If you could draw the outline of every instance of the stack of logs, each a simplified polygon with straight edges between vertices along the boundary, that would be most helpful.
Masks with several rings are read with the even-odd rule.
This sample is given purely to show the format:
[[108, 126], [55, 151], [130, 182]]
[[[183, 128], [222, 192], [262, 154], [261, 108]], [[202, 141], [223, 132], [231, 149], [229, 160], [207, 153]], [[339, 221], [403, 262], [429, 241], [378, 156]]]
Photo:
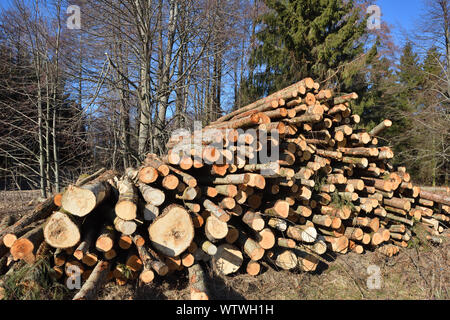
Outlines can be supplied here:
[[154, 278], [188, 268], [192, 299], [208, 299], [208, 294], [203, 279], [202, 265], [207, 261], [218, 272], [227, 275], [243, 270], [251, 275], [258, 275], [262, 262], [279, 269], [312, 272], [316, 269], [323, 256], [331, 252], [343, 254], [351, 251], [358, 254], [375, 249], [388, 256], [396, 254], [414, 235], [416, 225], [426, 232], [432, 242], [441, 242], [440, 234], [450, 221], [450, 195], [430, 193], [412, 184], [410, 176], [404, 167], [393, 167], [389, 161], [394, 155], [389, 147], [379, 147], [377, 136], [393, 123], [386, 119], [370, 131], [356, 129], [361, 118], [351, 112], [351, 101], [358, 97], [355, 93], [335, 97], [331, 90], [320, 90], [317, 82], [309, 77], [282, 90], [222, 117], [208, 126], [193, 133], [173, 136], [167, 145], [168, 153], [163, 158], [149, 153], [139, 168], [128, 168], [122, 177], [115, 172], [102, 170], [79, 180], [53, 199], [49, 199], [19, 221], [0, 232], [0, 268], [3, 272], [21, 260], [31, 264], [41, 255], [51, 252], [54, 277], [62, 279], [73, 276], [73, 270], [80, 271], [84, 284], [75, 299], [92, 299], [101, 283], [113, 279], [120, 285], [137, 278], [144, 283], [152, 282]]

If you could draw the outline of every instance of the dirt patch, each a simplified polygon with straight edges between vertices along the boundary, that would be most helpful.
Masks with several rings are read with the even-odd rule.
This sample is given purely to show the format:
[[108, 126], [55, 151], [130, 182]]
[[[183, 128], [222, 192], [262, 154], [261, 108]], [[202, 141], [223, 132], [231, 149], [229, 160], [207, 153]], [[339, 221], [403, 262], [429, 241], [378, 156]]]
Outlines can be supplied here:
[[40, 194], [39, 190], [33, 190], [31, 191], [0, 191], [0, 218], [6, 215], [11, 215], [19, 218], [27, 213], [31, 210], [37, 205]]

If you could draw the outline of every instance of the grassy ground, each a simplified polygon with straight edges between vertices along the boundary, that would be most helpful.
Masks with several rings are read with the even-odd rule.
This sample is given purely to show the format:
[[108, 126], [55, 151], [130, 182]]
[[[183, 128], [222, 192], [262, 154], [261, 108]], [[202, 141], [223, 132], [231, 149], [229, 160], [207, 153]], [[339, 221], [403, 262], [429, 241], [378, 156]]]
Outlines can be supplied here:
[[[209, 288], [213, 297], [217, 299], [249, 299], [253, 300], [266, 299], [284, 300], [289, 299], [426, 299], [450, 299], [450, 261], [449, 240], [438, 247], [419, 246], [402, 250], [397, 256], [388, 258], [376, 252], [368, 252], [362, 255], [352, 253], [336, 257], [328, 265], [322, 264], [320, 271], [314, 273], [290, 272], [265, 267], [261, 274], [256, 277], [252, 277], [245, 274], [239, 274], [229, 277], [216, 276], [209, 280]], [[165, 278], [155, 279], [154, 283], [145, 287], [130, 284], [120, 287], [110, 282], [100, 294], [100, 299], [189, 299], [188, 285], [185, 271]], [[366, 269], [371, 265], [379, 266], [381, 283], [380, 289], [368, 289], [367, 280], [371, 276]]]
[[[213, 270], [207, 267], [209, 277], [208, 286], [213, 299], [275, 299], [279, 300], [286, 299], [450, 299], [450, 237], [448, 236], [441, 246], [432, 246], [426, 242], [414, 241], [410, 248], [404, 249], [396, 256], [388, 258], [377, 252], [367, 252], [361, 255], [353, 253], [335, 256], [326, 256], [327, 264], [321, 263], [316, 273], [277, 271], [265, 264], [260, 275], [252, 277], [242, 273], [227, 277], [213, 275]], [[158, 276], [150, 286], [140, 286], [134, 282], [120, 287], [109, 282], [100, 293], [99, 299], [189, 299], [187, 272], [183, 271], [162, 278]], [[0, 217], [5, 214], [21, 215], [35, 206], [30, 201], [36, 197], [36, 192], [8, 193], [2, 192], [0, 196]], [[379, 289], [369, 289], [367, 283], [369, 276], [368, 267], [372, 265], [378, 266], [381, 280]]]

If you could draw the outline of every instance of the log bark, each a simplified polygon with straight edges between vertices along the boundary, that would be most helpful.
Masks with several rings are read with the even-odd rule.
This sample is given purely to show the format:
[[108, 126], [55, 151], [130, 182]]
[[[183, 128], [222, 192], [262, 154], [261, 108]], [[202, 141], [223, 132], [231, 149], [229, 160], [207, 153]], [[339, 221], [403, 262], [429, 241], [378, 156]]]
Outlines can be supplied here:
[[425, 199], [429, 200], [445, 205], [450, 206], [450, 196], [445, 196], [447, 195], [435, 193], [424, 190], [420, 190], [419, 197]]

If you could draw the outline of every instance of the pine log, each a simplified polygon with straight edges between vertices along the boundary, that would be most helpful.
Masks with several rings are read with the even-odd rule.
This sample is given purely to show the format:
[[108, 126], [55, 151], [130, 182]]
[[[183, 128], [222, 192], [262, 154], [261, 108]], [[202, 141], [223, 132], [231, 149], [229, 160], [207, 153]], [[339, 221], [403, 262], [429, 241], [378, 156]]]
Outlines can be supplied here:
[[80, 233], [79, 226], [80, 222], [66, 214], [58, 211], [52, 214], [46, 222], [43, 230], [43, 234], [46, 242], [51, 246], [55, 248], [61, 248], [63, 249], [72, 247], [76, 245], [80, 240]]
[[168, 266], [157, 257], [157, 254], [143, 244], [141, 244], [143, 239], [141, 235], [135, 235], [133, 238], [133, 242], [134, 242], [138, 251], [139, 256], [143, 264], [143, 270], [140, 275], [140, 280], [144, 283], [148, 283], [152, 281], [154, 276], [152, 271], [150, 272], [152, 268], [158, 275], [162, 276], [166, 275], [169, 271]]
[[319, 262], [319, 259], [311, 254], [306, 252], [299, 251], [297, 254], [298, 264], [299, 268], [303, 271], [306, 272], [311, 272], [315, 271]]
[[316, 240], [317, 236], [317, 231], [314, 227], [305, 225], [296, 225], [294, 226], [289, 226], [287, 229], [287, 233], [286, 231], [287, 236], [295, 240], [300, 241], [307, 243], [312, 243]]
[[265, 209], [264, 214], [276, 217], [287, 218], [289, 214], [289, 203], [283, 200], [277, 200], [273, 206], [273, 207]]
[[345, 253], [347, 250], [349, 241], [347, 237], [343, 236], [339, 237], [328, 236], [324, 236], [324, 240], [329, 244], [332, 251], [338, 253]]
[[85, 216], [94, 210], [103, 200], [107, 198], [109, 194], [111, 189], [110, 184], [104, 181], [94, 181], [79, 187], [74, 185], [69, 185], [64, 193], [61, 201], [62, 207], [65, 210], [76, 216], [82, 217]]
[[137, 216], [137, 209], [138, 195], [137, 190], [133, 183], [128, 177], [124, 177], [123, 179], [118, 182], [119, 198], [115, 206], [115, 212], [118, 217], [124, 220], [134, 220]]
[[115, 238], [115, 231], [114, 226], [108, 223], [104, 223], [102, 227], [98, 237], [97, 237], [95, 245], [96, 249], [102, 252], [108, 252], [113, 249]]
[[165, 201], [165, 196], [164, 192], [160, 190], [139, 182], [138, 187], [140, 192], [145, 201], [148, 203], [158, 207], [159, 206]]
[[157, 169], [151, 166], [145, 166], [141, 168], [138, 173], [138, 181], [144, 184], [148, 184], [152, 183], [156, 181], [158, 177], [158, 173]]
[[136, 231], [137, 227], [137, 223], [134, 221], [125, 220], [118, 217], [116, 217], [113, 223], [116, 230], [121, 233], [125, 235], [130, 235], [134, 233]]
[[151, 166], [153, 167], [164, 177], [168, 175], [170, 171], [169, 167], [163, 162], [154, 154], [147, 154], [146, 158], [144, 161], [144, 165]]
[[275, 245], [276, 239], [274, 234], [271, 229], [267, 228], [265, 228], [255, 234], [256, 235], [256, 239], [259, 245], [265, 250], [271, 249]]
[[150, 240], [155, 249], [164, 254], [170, 257], [174, 257], [178, 255], [188, 248], [194, 237], [194, 227], [190, 216], [186, 209], [176, 204], [171, 204], [164, 209], [161, 215], [157, 217], [148, 229]]
[[38, 248], [44, 239], [43, 230], [43, 225], [36, 227], [25, 234], [17, 240], [14, 243], [10, 250], [11, 255], [15, 261], [22, 259], [28, 263], [35, 263], [35, 255]]
[[284, 270], [291, 270], [295, 268], [297, 266], [298, 262], [297, 256], [293, 251], [289, 250], [282, 250], [282, 251], [276, 254], [274, 258], [275, 258], [274, 262], [276, 266]]
[[372, 129], [369, 133], [370, 135], [374, 136], [378, 136], [381, 132], [387, 128], [388, 128], [392, 126], [392, 121], [387, 119], [385, 120], [384, 120], [379, 124]]
[[221, 208], [212, 202], [208, 199], [207, 199], [203, 201], [203, 205], [205, 208], [207, 210], [217, 218], [222, 221], [225, 222], [229, 221], [230, 217], [230, 215], [228, 214]]
[[233, 273], [239, 270], [243, 262], [243, 257], [242, 253], [239, 249], [234, 246], [230, 244], [221, 244], [217, 249], [217, 253], [214, 255], [213, 260], [215, 266], [222, 274], [227, 275]]
[[244, 253], [252, 260], [257, 261], [261, 259], [264, 255], [265, 250], [254, 240], [246, 235], [242, 233], [241, 233], [237, 241], [241, 247]]
[[212, 242], [216, 242], [218, 240], [223, 239], [227, 236], [228, 232], [228, 227], [227, 223], [220, 220], [213, 215], [211, 215], [206, 219], [205, 228], [205, 234], [208, 239]]
[[[278, 103], [274, 103], [275, 99], [284, 98], [294, 97], [297, 93], [299, 89], [298, 88], [302, 86], [304, 88], [303, 84], [306, 82], [303, 80], [282, 90], [278, 91], [273, 94], [259, 100], [251, 104], [236, 110], [224, 116], [223, 116], [213, 123], [213, 125], [219, 123], [227, 121], [235, 116], [240, 114], [251, 110], [260, 111], [270, 110], [270, 108], [277, 108], [279, 104]], [[307, 80], [308, 84], [311, 81]]]
[[96, 266], [90, 274], [88, 278], [79, 291], [74, 297], [73, 300], [95, 300], [97, 293], [106, 281], [107, 279], [107, 275], [110, 271], [110, 266], [108, 262], [99, 260]]
[[260, 213], [251, 211], [247, 211], [242, 217], [242, 221], [246, 224], [252, 229], [256, 231], [262, 231], [265, 225], [265, 222]]
[[250, 276], [255, 276], [259, 274], [261, 269], [261, 265], [257, 261], [253, 261], [251, 260], [247, 263], [246, 270], [247, 274], [252, 275]]
[[146, 203], [143, 209], [143, 217], [145, 221], [152, 221], [158, 217], [160, 213], [159, 207], [149, 203]]
[[[34, 222], [40, 220], [45, 219], [52, 214], [54, 210], [57, 210], [57, 206], [54, 203], [53, 198], [49, 198], [35, 207], [32, 212], [24, 216], [12, 225], [0, 231], [0, 252], [3, 245], [3, 236], [9, 233], [14, 234], [18, 233], [24, 228], [28, 226]], [[6, 247], [2, 248], [5, 248], [5, 252], [7, 251]], [[1, 258], [2, 254], [0, 254]]]
[[42, 221], [35, 221], [29, 225], [24, 227], [16, 232], [17, 233], [6, 233], [3, 237], [3, 245], [7, 248], [11, 248], [15, 241], [20, 237], [29, 231], [42, 224], [44, 222]]
[[75, 258], [79, 259], [77, 260], [82, 260], [84, 256], [88, 251], [94, 243], [94, 240], [96, 240], [97, 233], [98, 231], [96, 227], [90, 227], [85, 229], [81, 237], [81, 241], [77, 248], [75, 250], [73, 254]]
[[285, 220], [277, 218], [270, 218], [267, 224], [271, 227], [282, 232], [286, 231], [288, 227], [287, 223]]
[[161, 183], [164, 188], [168, 190], [175, 190], [178, 186], [180, 182], [177, 176], [176, 176], [172, 174], [167, 174], [163, 179]]

